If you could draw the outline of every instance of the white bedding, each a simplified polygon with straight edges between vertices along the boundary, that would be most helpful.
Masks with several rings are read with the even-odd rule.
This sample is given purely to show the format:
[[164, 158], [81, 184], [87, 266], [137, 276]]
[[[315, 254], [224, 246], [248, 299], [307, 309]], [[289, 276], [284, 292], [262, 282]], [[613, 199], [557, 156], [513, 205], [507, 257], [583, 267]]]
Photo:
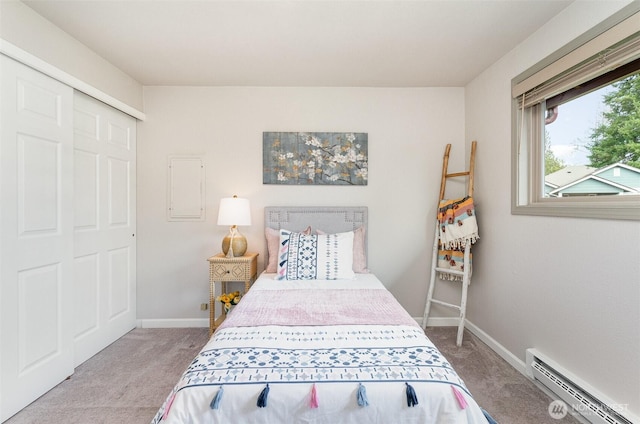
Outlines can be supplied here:
[[[227, 326], [218, 330], [185, 372], [152, 423], [270, 423], [439, 423], [487, 423], [485, 416], [453, 369], [416, 324], [368, 325], [271, 325], [267, 323], [250, 326]], [[249, 292], [227, 319], [231, 324], [233, 314], [249, 311], [253, 301], [270, 290], [289, 290], [293, 293], [304, 289], [316, 294], [316, 299], [308, 297], [309, 304], [317, 300], [319, 291], [330, 290], [337, 298], [354, 290], [386, 290], [373, 274], [357, 274], [356, 280], [316, 281], [274, 281], [275, 274], [262, 274]], [[368, 406], [360, 406], [356, 398], [360, 384], [365, 388]], [[408, 406], [407, 383], [415, 390], [418, 405]], [[268, 384], [267, 407], [257, 407], [257, 399]], [[209, 406], [222, 388], [217, 410]], [[315, 386], [317, 408], [311, 400]], [[349, 302], [359, 302], [356, 297]]]

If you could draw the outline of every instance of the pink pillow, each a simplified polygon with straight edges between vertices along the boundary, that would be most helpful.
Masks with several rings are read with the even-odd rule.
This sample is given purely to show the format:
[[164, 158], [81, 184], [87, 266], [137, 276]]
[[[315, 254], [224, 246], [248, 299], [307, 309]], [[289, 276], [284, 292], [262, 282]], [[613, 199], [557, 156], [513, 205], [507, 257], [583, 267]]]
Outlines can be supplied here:
[[[353, 271], [356, 273], [367, 273], [371, 272], [367, 269], [367, 261], [365, 251], [365, 227], [363, 226], [354, 230], [353, 251]], [[327, 233], [316, 229], [316, 233], [320, 235]]]
[[[265, 272], [270, 273], [277, 273], [277, 261], [279, 248], [278, 248], [280, 240], [280, 230], [266, 227], [265, 230], [265, 235], [267, 243], [268, 255], [269, 255], [268, 262], [265, 267]], [[311, 228], [310, 226], [299, 232], [306, 235], [311, 235]]]

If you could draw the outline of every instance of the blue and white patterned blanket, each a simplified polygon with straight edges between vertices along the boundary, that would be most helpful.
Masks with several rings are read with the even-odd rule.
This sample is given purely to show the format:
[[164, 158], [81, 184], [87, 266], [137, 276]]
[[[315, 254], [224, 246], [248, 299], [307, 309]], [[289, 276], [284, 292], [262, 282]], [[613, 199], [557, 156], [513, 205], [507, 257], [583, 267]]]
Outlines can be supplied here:
[[[334, 424], [371, 422], [386, 423], [486, 423], [484, 415], [453, 368], [428, 339], [419, 325], [352, 325], [296, 326], [264, 325], [252, 327], [231, 327], [218, 330], [189, 366], [152, 423], [263, 423], [308, 422]], [[407, 383], [415, 390], [418, 404], [410, 408], [407, 403]], [[267, 408], [257, 408], [257, 401], [268, 383], [269, 389]], [[356, 400], [360, 387], [366, 388], [369, 406], [360, 406]], [[212, 401], [223, 391], [217, 410], [211, 407]]]
[[[405, 381], [437, 382], [453, 384], [466, 391], [463, 382], [434, 346], [416, 345], [398, 347], [382, 345], [374, 347], [345, 347], [302, 349], [296, 349], [276, 347], [241, 347], [204, 349], [188, 368], [181, 380], [179, 390], [190, 387], [206, 384], [243, 384], [331, 382], [342, 383], [356, 382]], [[414, 339], [419, 340], [419, 329], [392, 328], [385, 330], [385, 338], [407, 337], [407, 333], [416, 332]], [[306, 335], [303, 339], [310, 340], [310, 336]], [[283, 332], [290, 333], [290, 329]]]

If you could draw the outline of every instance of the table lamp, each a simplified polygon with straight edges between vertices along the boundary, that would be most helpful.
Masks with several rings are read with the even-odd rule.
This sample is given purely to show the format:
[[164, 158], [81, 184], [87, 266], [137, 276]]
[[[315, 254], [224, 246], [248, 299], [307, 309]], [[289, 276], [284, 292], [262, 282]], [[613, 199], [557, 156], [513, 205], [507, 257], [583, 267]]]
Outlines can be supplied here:
[[248, 199], [239, 198], [235, 195], [231, 198], [222, 198], [220, 202], [217, 225], [230, 225], [230, 233], [226, 235], [222, 241], [222, 252], [229, 258], [243, 256], [247, 249], [247, 243], [246, 239], [238, 230], [237, 225], [251, 225], [250, 203]]

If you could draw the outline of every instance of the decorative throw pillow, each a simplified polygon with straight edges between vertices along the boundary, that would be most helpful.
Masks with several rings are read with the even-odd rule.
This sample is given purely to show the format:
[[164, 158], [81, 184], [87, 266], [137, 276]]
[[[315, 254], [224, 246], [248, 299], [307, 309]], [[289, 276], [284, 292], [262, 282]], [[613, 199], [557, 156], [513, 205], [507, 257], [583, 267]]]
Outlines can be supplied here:
[[[365, 228], [366, 227], [362, 226], [353, 231], [354, 235], [353, 250], [353, 271], [356, 273], [367, 273], [371, 272], [367, 269], [367, 259], [365, 251]], [[315, 230], [318, 235], [325, 234], [327, 233], [321, 230]]]
[[356, 277], [353, 271], [353, 242], [354, 232], [320, 235], [307, 235], [285, 231], [280, 231], [280, 243], [278, 256], [277, 273], [276, 279], [283, 280], [323, 280], [352, 279]]
[[[267, 243], [268, 255], [268, 263], [265, 267], [265, 272], [270, 273], [276, 273], [277, 271], [278, 248], [280, 239], [280, 230], [275, 229], [266, 227], [265, 230], [265, 235]], [[300, 233], [304, 234], [311, 234], [311, 226], [309, 226]], [[288, 231], [287, 229], [282, 231]]]

